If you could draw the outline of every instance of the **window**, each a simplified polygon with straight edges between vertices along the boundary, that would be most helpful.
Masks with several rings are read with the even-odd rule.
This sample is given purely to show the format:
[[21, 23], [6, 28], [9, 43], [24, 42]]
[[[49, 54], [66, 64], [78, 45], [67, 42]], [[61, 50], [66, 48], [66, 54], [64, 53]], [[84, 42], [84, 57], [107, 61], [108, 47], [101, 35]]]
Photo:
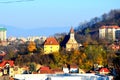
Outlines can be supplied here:
[[52, 49], [52, 46], [49, 47]]
[[52, 49], [50, 52], [52, 53]]

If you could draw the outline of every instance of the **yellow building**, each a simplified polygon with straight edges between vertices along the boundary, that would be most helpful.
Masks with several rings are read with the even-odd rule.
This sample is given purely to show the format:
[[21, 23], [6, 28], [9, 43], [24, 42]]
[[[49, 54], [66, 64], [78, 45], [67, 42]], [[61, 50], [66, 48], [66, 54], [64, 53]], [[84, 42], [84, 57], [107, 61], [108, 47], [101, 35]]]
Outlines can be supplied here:
[[50, 54], [48, 53], [58, 52], [60, 48], [59, 44], [55, 38], [54, 37], [50, 37], [46, 39], [44, 43], [44, 54]]
[[72, 27], [69, 34], [69, 39], [66, 44], [66, 50], [69, 51], [78, 49], [79, 45], [75, 39], [74, 33], [74, 29]]

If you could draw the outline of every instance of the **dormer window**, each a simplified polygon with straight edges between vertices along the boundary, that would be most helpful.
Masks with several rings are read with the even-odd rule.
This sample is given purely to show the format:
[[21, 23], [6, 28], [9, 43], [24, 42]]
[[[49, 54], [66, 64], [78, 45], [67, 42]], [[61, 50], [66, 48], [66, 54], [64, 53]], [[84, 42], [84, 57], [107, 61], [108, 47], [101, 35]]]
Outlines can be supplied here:
[[7, 62], [5, 66], [8, 67], [9, 67], [9, 63]]
[[52, 41], [50, 41], [50, 44], [52, 44]]

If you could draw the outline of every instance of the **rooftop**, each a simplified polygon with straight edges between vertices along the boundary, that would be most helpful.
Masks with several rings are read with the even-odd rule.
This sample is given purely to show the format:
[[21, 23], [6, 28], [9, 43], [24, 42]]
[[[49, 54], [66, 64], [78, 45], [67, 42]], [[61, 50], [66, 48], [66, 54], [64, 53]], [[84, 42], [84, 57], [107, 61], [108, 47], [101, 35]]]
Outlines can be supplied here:
[[7, 29], [3, 27], [0, 27], [0, 31], [6, 31]]
[[106, 29], [104, 28], [111, 29], [116, 29], [120, 28], [120, 27], [115, 25], [116, 26], [101, 26], [100, 29]]
[[59, 44], [55, 38], [54, 37], [50, 37], [46, 39], [44, 45], [59, 45]]
[[11, 67], [14, 66], [14, 61], [10, 60], [5, 60], [0, 63], [0, 67], [4, 67], [8, 62]]

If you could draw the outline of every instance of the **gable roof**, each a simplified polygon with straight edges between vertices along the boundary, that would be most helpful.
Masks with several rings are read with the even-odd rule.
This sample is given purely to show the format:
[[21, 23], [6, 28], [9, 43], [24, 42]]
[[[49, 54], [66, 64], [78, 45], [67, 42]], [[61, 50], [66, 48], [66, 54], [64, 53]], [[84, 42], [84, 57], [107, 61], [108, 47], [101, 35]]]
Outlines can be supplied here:
[[70, 68], [78, 68], [78, 66], [76, 65], [70, 65]]
[[3, 67], [7, 64], [5, 63], [9, 63], [9, 64], [12, 68], [14, 65], [14, 61], [10, 60], [5, 60], [0, 63], [0, 67]]
[[44, 43], [44, 45], [59, 45], [59, 44], [55, 38], [54, 37], [50, 37], [46, 39]]
[[39, 70], [50, 70], [50, 67], [45, 66], [43, 66], [39, 68], [41, 69]]
[[101, 26], [100, 29], [119, 29], [120, 27], [118, 26]]
[[98, 71], [101, 72], [111, 72], [107, 69], [109, 68], [102, 68]]

